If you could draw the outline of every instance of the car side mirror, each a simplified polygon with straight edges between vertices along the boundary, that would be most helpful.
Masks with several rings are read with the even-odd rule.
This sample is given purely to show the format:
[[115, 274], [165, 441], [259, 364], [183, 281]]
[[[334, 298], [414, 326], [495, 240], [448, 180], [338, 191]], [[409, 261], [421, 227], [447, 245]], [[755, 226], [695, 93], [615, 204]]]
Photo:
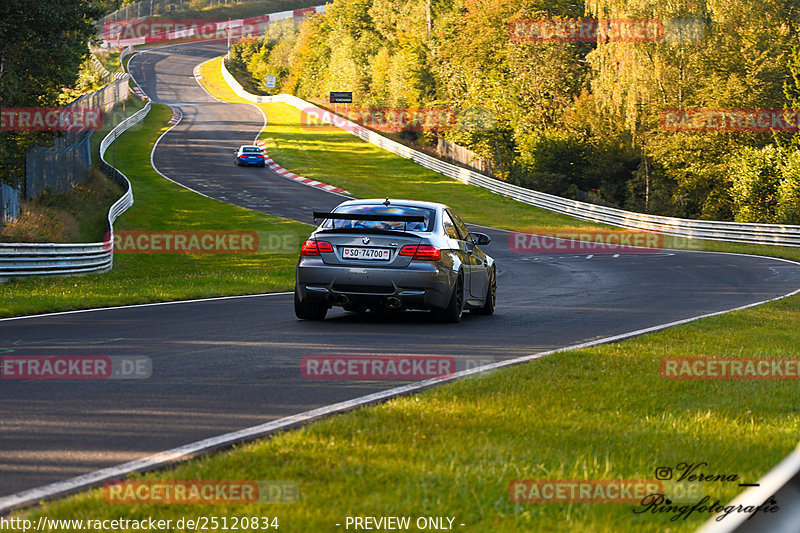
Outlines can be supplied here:
[[491, 242], [491, 238], [489, 235], [482, 233], [474, 232], [469, 235], [471, 238], [472, 242], [479, 246], [487, 245]]

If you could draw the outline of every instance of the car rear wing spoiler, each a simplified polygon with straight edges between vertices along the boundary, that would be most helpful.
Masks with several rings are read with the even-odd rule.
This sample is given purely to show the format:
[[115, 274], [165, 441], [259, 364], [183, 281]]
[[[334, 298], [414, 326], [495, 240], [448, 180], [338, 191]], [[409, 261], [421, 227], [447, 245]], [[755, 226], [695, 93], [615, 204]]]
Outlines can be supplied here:
[[[375, 221], [384, 222], [400, 222], [404, 223], [402, 230], [398, 229], [368, 228], [333, 228], [322, 230], [323, 232], [356, 233], [362, 233], [367, 232], [371, 233], [392, 234], [407, 234], [407, 229], [407, 224], [414, 222], [425, 223], [427, 219], [422, 215], [396, 215], [332, 213], [320, 212], [314, 211], [313, 216], [315, 221], [320, 219], [337, 220]], [[417, 236], [412, 234], [408, 234], [410, 236]]]
[[360, 214], [332, 213], [318, 212], [314, 211], [313, 216], [315, 220], [322, 219], [345, 220], [377, 221], [392, 222], [420, 222], [424, 223], [427, 217], [420, 215], [400, 215]]

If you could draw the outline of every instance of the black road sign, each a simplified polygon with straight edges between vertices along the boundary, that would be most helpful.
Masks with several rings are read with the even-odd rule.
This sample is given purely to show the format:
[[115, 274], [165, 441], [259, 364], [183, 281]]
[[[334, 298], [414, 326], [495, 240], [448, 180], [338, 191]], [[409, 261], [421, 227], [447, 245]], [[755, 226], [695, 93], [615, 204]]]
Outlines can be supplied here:
[[330, 103], [352, 103], [352, 92], [330, 92]]

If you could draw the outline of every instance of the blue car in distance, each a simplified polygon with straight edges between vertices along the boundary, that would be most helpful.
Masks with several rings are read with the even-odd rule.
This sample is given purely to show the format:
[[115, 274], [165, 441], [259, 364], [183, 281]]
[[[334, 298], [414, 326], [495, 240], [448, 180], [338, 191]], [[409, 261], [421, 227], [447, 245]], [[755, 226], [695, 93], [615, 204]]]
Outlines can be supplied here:
[[248, 145], [244, 145], [235, 151], [235, 164], [238, 166], [258, 166], [265, 167], [265, 157], [262, 151], [258, 146]]

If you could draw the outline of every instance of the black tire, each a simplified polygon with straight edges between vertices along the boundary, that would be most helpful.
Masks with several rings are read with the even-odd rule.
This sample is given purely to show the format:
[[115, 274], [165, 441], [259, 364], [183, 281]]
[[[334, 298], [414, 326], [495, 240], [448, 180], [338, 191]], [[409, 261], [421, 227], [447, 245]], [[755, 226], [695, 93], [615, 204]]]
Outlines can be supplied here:
[[451, 294], [450, 300], [447, 308], [441, 309], [434, 309], [433, 314], [438, 321], [448, 323], [459, 323], [463, 315], [464, 299], [464, 288], [463, 275], [459, 273], [455, 286]]
[[484, 305], [479, 308], [472, 309], [471, 313], [482, 315], [491, 315], [495, 312], [496, 298], [496, 272], [494, 266], [490, 272], [489, 283], [487, 289], [487, 293]]
[[294, 302], [294, 307], [297, 318], [305, 320], [323, 320], [327, 314], [328, 308], [326, 303], [307, 301], [301, 302], [298, 296], [297, 291], [295, 291]]

